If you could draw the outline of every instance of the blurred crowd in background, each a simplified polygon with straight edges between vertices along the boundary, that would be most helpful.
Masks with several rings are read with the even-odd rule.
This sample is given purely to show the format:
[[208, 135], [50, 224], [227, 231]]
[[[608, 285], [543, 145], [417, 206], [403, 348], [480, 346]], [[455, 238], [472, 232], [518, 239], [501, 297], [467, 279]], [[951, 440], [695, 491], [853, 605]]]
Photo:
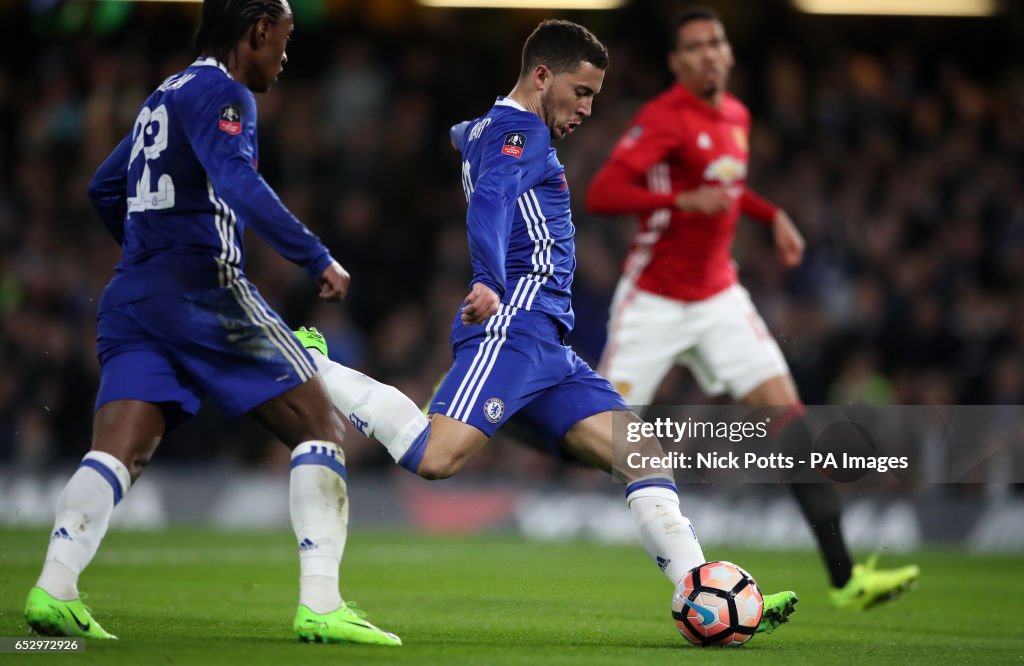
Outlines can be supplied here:
[[[809, 242], [803, 266], [788, 272], [777, 263], [766, 227], [744, 220], [735, 248], [742, 278], [785, 353], [806, 404], [1024, 404], [1024, 77], [1019, 12], [995, 19], [833, 19], [799, 16], [779, 2], [709, 2], [721, 11], [737, 58], [731, 88], [753, 111], [750, 186], [786, 209]], [[280, 84], [259, 100], [260, 170], [294, 213], [322, 238], [354, 278], [344, 305], [317, 303], [315, 286], [250, 233], [246, 274], [291, 326], [315, 325], [326, 335], [334, 359], [394, 385], [422, 404], [450, 363], [449, 330], [470, 274], [457, 155], [448, 146], [447, 126], [485, 112], [496, 95], [508, 93], [518, 73], [520, 43], [544, 14], [428, 10], [404, 2], [326, 4], [314, 23], [296, 2], [297, 31]], [[97, 378], [94, 309], [120, 255], [85, 196], [94, 169], [130, 128], [140, 103], [161, 80], [192, 62], [190, 39], [198, 5], [130, 5], [116, 27], [99, 30], [99, 2], [69, 22], [58, 2], [0, 7], [0, 356], [0, 463], [40, 469], [54, 459], [75, 460], [88, 448]], [[578, 326], [570, 341], [595, 364], [604, 342], [607, 307], [636, 223], [631, 219], [590, 217], [581, 205], [587, 185], [639, 105], [669, 85], [662, 27], [675, 2], [634, 2], [614, 13], [563, 14], [588, 25], [611, 49], [611, 67], [591, 119], [558, 148], [573, 196], [579, 267], [573, 294]], [[239, 462], [284, 465], [288, 454], [251, 423], [225, 423], [209, 405], [197, 420], [170, 436], [157, 459]], [[504, 445], [490, 446], [474, 467], [544, 473], [547, 461]], [[691, 405], [708, 401], [685, 372], [673, 372], [659, 394], [659, 402]], [[349, 458], [384, 467], [391, 459], [354, 435]]]

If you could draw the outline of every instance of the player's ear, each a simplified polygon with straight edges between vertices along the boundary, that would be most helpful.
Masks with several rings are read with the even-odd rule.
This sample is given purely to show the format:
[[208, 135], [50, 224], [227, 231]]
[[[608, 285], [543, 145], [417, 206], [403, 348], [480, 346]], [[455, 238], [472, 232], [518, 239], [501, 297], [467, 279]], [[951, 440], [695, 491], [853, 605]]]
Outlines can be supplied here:
[[553, 76], [551, 71], [545, 64], [539, 64], [533, 69], [532, 79], [537, 90], [544, 90], [552, 77]]
[[270, 26], [266, 18], [260, 18], [253, 26], [250, 33], [250, 45], [253, 51], [257, 50], [266, 43]]

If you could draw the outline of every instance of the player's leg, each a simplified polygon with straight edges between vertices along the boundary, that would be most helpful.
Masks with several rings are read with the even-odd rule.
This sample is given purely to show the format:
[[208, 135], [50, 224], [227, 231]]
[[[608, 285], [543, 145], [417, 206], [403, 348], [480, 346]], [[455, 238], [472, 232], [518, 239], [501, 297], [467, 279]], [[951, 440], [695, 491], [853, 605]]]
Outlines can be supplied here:
[[[430, 428], [423, 442], [422, 458], [416, 466], [415, 473], [428, 480], [436, 480], [448, 478], [457, 473], [489, 440], [490, 435], [471, 425], [442, 414], [430, 414]], [[408, 468], [412, 470], [411, 464]]]
[[[638, 290], [631, 282], [624, 279], [620, 283], [611, 307], [607, 343], [600, 362], [600, 373], [609, 380], [624, 400], [642, 411], [653, 399], [657, 388], [679, 355], [694, 343], [692, 332], [688, 329], [683, 304]], [[643, 547], [674, 585], [686, 572], [705, 561], [692, 524], [681, 514], [678, 492], [671, 474], [661, 470], [632, 470], [620, 460], [617, 468], [627, 471], [626, 502], [637, 525]], [[608, 472], [612, 471], [612, 418], [640, 421], [634, 414], [605, 411], [585, 418], [574, 424], [565, 436], [567, 448], [580, 459]], [[651, 439], [639, 444], [638, 452], [649, 448], [652, 456], [663, 455], [658, 441]]]
[[181, 369], [140, 326], [130, 306], [102, 311], [99, 318], [98, 341], [101, 381], [96, 403], [91, 449], [58, 498], [53, 529], [42, 573], [26, 604], [26, 619], [38, 633], [99, 637], [109, 636], [81, 605], [77, 586], [79, 577], [94, 556], [107, 530], [113, 509], [126, 494], [154, 453], [165, 431], [199, 409], [199, 393]]
[[[300, 602], [293, 627], [302, 640], [401, 645], [397, 636], [381, 631], [357, 615], [342, 599], [338, 587], [339, 569], [347, 537], [348, 512], [347, 477], [341, 445], [344, 428], [312, 361], [301, 344], [246, 280], [233, 281], [227, 288], [172, 299], [163, 312], [150, 312], [150, 326], [190, 374], [222, 407], [228, 419], [248, 412], [291, 450], [289, 506], [300, 558]], [[188, 308], [190, 329], [160, 325], [168, 316], [176, 316], [175, 306], [185, 301]]]
[[[852, 575], [853, 563], [842, 534], [840, 502], [836, 490], [831, 483], [791, 483], [789, 486], [805, 519], [815, 536], [833, 587], [838, 589], [846, 585]], [[751, 407], [782, 407], [786, 411], [773, 423], [781, 425], [770, 434], [779, 439], [789, 436], [792, 429], [800, 427], [799, 423], [804, 411], [791, 376], [787, 373], [766, 380], [739, 399], [742, 404]]]
[[[486, 443], [489, 435], [468, 424], [439, 413], [427, 417], [419, 407], [397, 389], [328, 359], [326, 342], [316, 330], [303, 328], [294, 333], [310, 352], [335, 408], [365, 435], [381, 442], [398, 464], [412, 472], [430, 480], [447, 478], [453, 475]], [[443, 381], [437, 392], [444, 388]]]
[[252, 416], [292, 450], [289, 484], [289, 511], [299, 550], [300, 576], [299, 604], [293, 626], [297, 636], [304, 641], [329, 642], [352, 642], [390, 646], [401, 646], [401, 640], [394, 634], [380, 630], [342, 599], [339, 586], [339, 572], [347, 539], [349, 508], [345, 459], [340, 444], [343, 438], [343, 426], [339, 415], [328, 399], [325, 386], [317, 374], [306, 381], [252, 409]]
[[[877, 570], [874, 557], [864, 564], [854, 564], [842, 535], [840, 499], [832, 483], [791, 483], [790, 487], [805, 519], [814, 533], [831, 581], [830, 599], [837, 607], [863, 610], [883, 602], [895, 599], [915, 585], [919, 575], [919, 569], [915, 564], [891, 570]], [[775, 436], [781, 438], [787, 437], [792, 429], [798, 428], [804, 411], [791, 376], [787, 374], [767, 379], [741, 399], [743, 404], [754, 407], [788, 405], [789, 409], [778, 422], [782, 424]]]
[[[789, 486], [806, 521], [814, 533], [833, 587], [841, 588], [849, 581], [852, 572], [853, 562], [842, 535], [840, 502], [836, 490], [830, 483], [791, 483]], [[789, 372], [766, 379], [739, 399], [742, 404], [749, 407], [779, 407], [785, 410], [779, 417], [774, 419], [772, 436], [779, 439], [789, 436], [799, 428], [804, 409]]]
[[[290, 479], [290, 508], [300, 556], [300, 601], [318, 612], [335, 611], [342, 605], [338, 587], [338, 571], [347, 535], [348, 504], [343, 451], [339, 448], [344, 434], [340, 416], [333, 410], [309, 354], [246, 280], [238, 280], [225, 288], [183, 297], [167, 297], [160, 311], [147, 311], [145, 321], [191, 376], [219, 403], [229, 419], [247, 412], [293, 452]], [[187, 331], [166, 319], [183, 315], [188, 310]], [[302, 543], [312, 543], [315, 547], [302, 548]]]
[[[728, 390], [736, 401], [748, 407], [775, 407], [783, 412], [773, 419], [774, 437], [781, 438], [796, 435], [804, 409], [781, 351], [754, 307], [746, 290], [737, 285], [701, 303], [698, 307], [710, 322], [689, 363], [703, 386]], [[802, 512], [815, 534], [834, 586], [841, 587], [849, 578], [853, 565], [841, 533], [839, 504], [835, 489], [829, 484], [789, 484]]]
[[487, 442], [488, 435], [475, 427], [442, 414], [435, 413], [428, 418], [417, 405], [394, 387], [385, 384], [328, 359], [325, 340], [314, 330], [302, 329], [295, 334], [310, 351], [334, 407], [367, 436], [379, 440], [399, 464], [412, 472], [431, 480], [451, 477]]
[[[678, 491], [671, 477], [663, 471], [628, 464], [612, 444], [613, 432], [625, 428], [623, 424], [613, 427], [613, 418], [637, 419], [634, 414], [605, 412], [585, 418], [570, 429], [565, 438], [566, 444], [576, 455], [607, 471], [613, 467], [627, 481], [626, 490], [628, 506], [637, 525], [642, 545], [674, 585], [692, 568], [706, 561], [692, 524], [681, 514]], [[788, 621], [799, 599], [793, 591], [764, 595], [764, 611], [757, 632], [771, 632]], [[641, 453], [641, 459], [647, 457], [659, 458], [663, 455], [660, 443], [652, 438], [629, 446], [628, 453]]]
[[[783, 410], [772, 436], [782, 439], [797, 435], [805, 409], [781, 351], [743, 288], [736, 286], [712, 299], [707, 306], [715, 321], [697, 348], [698, 361], [706, 378], [728, 388], [735, 400], [748, 407], [775, 407]], [[875, 571], [872, 565], [854, 565], [841, 531], [841, 507], [836, 489], [829, 483], [789, 484], [789, 485], [805, 519], [815, 535], [833, 587], [832, 596], [835, 605], [857, 607], [874, 604], [876, 599], [895, 598], [917, 579], [917, 566], [891, 571]]]
[[357, 371], [330, 360], [325, 339], [315, 328], [303, 327], [294, 333], [309, 352], [326, 387], [328, 395], [335, 408], [366, 436], [378, 440], [399, 464], [405, 463], [406, 468], [419, 465], [414, 459], [428, 437], [431, 423], [416, 404], [394, 387], [377, 381]]
[[[673, 585], [689, 570], [705, 561], [692, 525], [680, 512], [678, 493], [670, 470], [653, 468], [648, 461], [663, 457], [664, 453], [657, 439], [649, 437], [627, 445], [624, 439], [613, 447], [615, 432], [625, 435], [627, 424], [641, 422], [607, 380], [597, 374], [571, 350], [566, 350], [568, 363], [562, 381], [537, 394], [521, 411], [521, 416], [543, 439], [562, 442], [567, 451], [584, 462], [610, 473], [626, 483], [626, 501], [639, 533], [644, 548]], [[640, 454], [638, 461], [628, 457], [635, 453]]]
[[[655, 467], [650, 461], [663, 458], [665, 452], [656, 438], [644, 438], [637, 442], [616, 441], [616, 437], [624, 438], [630, 423], [640, 422], [640, 418], [627, 409], [622, 399], [607, 381], [592, 371], [584, 362], [573, 355], [575, 368], [562, 383], [545, 391], [523, 408], [522, 416], [547, 436], [563, 440], [567, 449], [580, 459], [606, 471], [610, 471], [626, 483], [627, 504], [636, 523], [643, 546], [672, 584], [676, 585], [685, 573], [705, 560], [693, 526], [681, 513], [678, 492], [670, 471]], [[797, 600], [792, 591], [765, 596], [765, 612], [759, 631], [769, 631], [788, 620]]]
[[463, 326], [457, 323], [453, 331], [453, 365], [438, 387], [429, 406], [430, 426], [403, 458], [400, 464], [427, 479], [442, 479], [454, 475], [480, 450], [497, 430], [537, 393], [559, 381], [565, 370], [558, 365], [558, 359], [564, 360], [556, 324], [547, 315], [520, 310], [503, 304], [484, 326]]
[[92, 450], [86, 455], [58, 498], [54, 525], [41, 574], [27, 601], [25, 613], [28, 624], [38, 634], [56, 636], [82, 636], [94, 638], [117, 638], [104, 630], [81, 603], [77, 585], [79, 577], [96, 553], [107, 530], [113, 509], [126, 493], [152, 455], [165, 430], [164, 416], [159, 407], [153, 404], [134, 400], [120, 400], [104, 404], [95, 416]]
[[620, 451], [613, 447], [614, 418], [622, 420], [617, 429], [623, 433], [628, 421], [640, 421], [639, 417], [628, 411], [606, 411], [584, 418], [571, 427], [564, 437], [568, 450], [581, 459], [607, 472], [615, 471], [626, 483], [626, 503], [637, 527], [642, 546], [674, 586], [688, 570], [706, 561], [692, 524], [681, 512], [678, 490], [670, 471], [650, 468], [644, 462], [635, 467], [627, 464], [625, 456], [629, 453], [640, 453], [640, 460], [662, 458], [664, 454], [656, 438], [647, 438]]

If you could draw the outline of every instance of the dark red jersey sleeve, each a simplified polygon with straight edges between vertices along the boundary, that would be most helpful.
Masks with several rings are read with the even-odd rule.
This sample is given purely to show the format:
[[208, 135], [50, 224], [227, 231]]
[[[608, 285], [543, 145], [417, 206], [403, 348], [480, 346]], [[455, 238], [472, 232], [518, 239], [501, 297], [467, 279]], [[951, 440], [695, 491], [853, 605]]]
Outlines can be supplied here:
[[618, 142], [608, 160], [592, 181], [587, 191], [586, 206], [588, 212], [596, 214], [642, 214], [674, 205], [674, 193], [654, 191], [648, 186], [647, 171], [653, 166], [663, 161], [676, 147], [679, 140], [678, 132], [667, 123], [657, 121], [657, 116], [646, 108], [636, 118], [631, 126]]
[[779, 208], [750, 189], [746, 188], [743, 193], [741, 199], [741, 212], [746, 215], [756, 220], [766, 224], [771, 224]]
[[586, 208], [589, 213], [611, 215], [648, 213], [663, 208], [670, 208], [674, 206], [675, 195], [668, 193], [653, 192], [646, 187], [644, 175], [633, 172], [621, 163], [610, 160], [601, 169], [592, 181], [587, 191]]

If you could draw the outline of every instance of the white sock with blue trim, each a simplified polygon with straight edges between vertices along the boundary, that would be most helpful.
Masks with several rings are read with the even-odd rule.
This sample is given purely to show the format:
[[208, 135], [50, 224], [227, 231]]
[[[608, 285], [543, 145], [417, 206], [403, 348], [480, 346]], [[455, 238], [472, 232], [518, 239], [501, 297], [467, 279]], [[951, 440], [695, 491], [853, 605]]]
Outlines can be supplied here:
[[626, 486], [627, 503], [638, 529], [642, 545], [673, 585], [677, 584], [686, 572], [706, 561], [692, 524], [680, 511], [678, 491], [672, 479], [664, 476], [653, 475], [636, 480]]
[[131, 486], [130, 474], [125, 466], [111, 454], [91, 450], [84, 458], [79, 468], [69, 480], [58, 499], [55, 514], [55, 521], [43, 568], [36, 585], [61, 601], [79, 598], [77, 582], [81, 573], [95, 555], [107, 530], [113, 509]]
[[421, 435], [430, 425], [429, 420], [413, 402], [396, 388], [379, 382], [359, 372], [330, 360], [317, 351], [310, 350], [333, 404], [363, 434], [382, 443], [396, 462], [400, 462]]
[[300, 603], [316, 613], [326, 613], [336, 610], [342, 602], [338, 586], [340, 565], [347, 538], [349, 509], [343, 451], [335, 444], [324, 441], [308, 441], [297, 446], [292, 452], [289, 495], [289, 506], [292, 525], [298, 542], [300, 569]]

